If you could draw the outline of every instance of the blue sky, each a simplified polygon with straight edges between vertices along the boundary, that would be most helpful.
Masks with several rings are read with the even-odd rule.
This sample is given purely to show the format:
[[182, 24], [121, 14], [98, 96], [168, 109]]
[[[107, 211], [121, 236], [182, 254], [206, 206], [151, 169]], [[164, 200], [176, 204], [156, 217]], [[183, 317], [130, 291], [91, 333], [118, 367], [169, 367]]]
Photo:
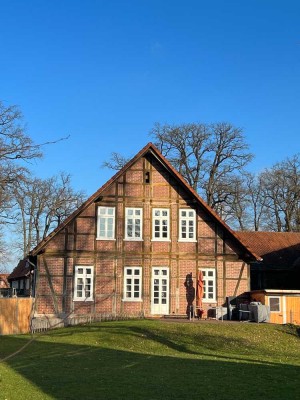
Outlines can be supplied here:
[[31, 165], [36, 174], [43, 178], [64, 171], [71, 173], [74, 188], [85, 190], [88, 195], [93, 194], [113, 173], [100, 167], [114, 150], [129, 156], [139, 151], [150, 139], [148, 134], [154, 123], [215, 122], [226, 121], [243, 128], [251, 150], [256, 157], [251, 166], [252, 171], [258, 171], [300, 151], [299, 131], [300, 77], [300, 2], [288, 0], [209, 1], [145, 0], [134, 1], [70, 0], [0, 0], [0, 35], [1, 39], [0, 64], [0, 99], [10, 104], [18, 104], [24, 113], [28, 134], [38, 143], [70, 135], [68, 140], [46, 148], [44, 159]]

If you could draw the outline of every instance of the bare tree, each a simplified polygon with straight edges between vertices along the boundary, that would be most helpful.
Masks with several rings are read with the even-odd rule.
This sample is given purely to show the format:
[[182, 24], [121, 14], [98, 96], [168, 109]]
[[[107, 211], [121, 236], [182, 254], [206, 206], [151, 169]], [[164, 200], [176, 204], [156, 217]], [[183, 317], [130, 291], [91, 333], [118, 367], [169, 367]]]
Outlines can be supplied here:
[[298, 154], [277, 163], [271, 168], [266, 170], [261, 174], [262, 186], [262, 190], [266, 208], [267, 217], [269, 222], [268, 227], [273, 230], [279, 231], [300, 231], [300, 154]]
[[56, 143], [67, 138], [61, 138], [57, 140], [38, 144], [35, 144], [31, 138], [26, 133], [26, 128], [23, 122], [23, 116], [19, 108], [15, 105], [7, 105], [0, 100], [0, 224], [4, 218], [5, 223], [10, 221], [11, 217], [6, 211], [12, 206], [14, 199], [11, 197], [12, 193], [10, 189], [15, 183], [24, 179], [28, 171], [25, 163], [31, 160], [41, 158], [43, 146]]
[[184, 177], [190, 185], [204, 197], [207, 203], [218, 211], [223, 213], [228, 209], [227, 205], [237, 189], [232, 184], [238, 174], [242, 172], [245, 165], [250, 162], [253, 156], [249, 151], [241, 128], [234, 127], [231, 123], [221, 122], [223, 123], [205, 124], [198, 123], [177, 125], [164, 125], [156, 124], [151, 132], [156, 145]]
[[62, 172], [60, 175], [44, 180], [36, 178], [21, 181], [16, 184], [14, 190], [14, 194], [17, 204], [16, 208], [18, 215], [17, 233], [21, 235], [22, 241], [20, 247], [24, 256], [29, 252], [32, 247], [36, 245], [43, 239], [76, 209], [77, 209], [84, 200], [85, 196], [83, 192], [77, 192], [72, 189], [70, 176]]
[[115, 152], [112, 152], [112, 153], [109, 160], [108, 161], [104, 161], [101, 166], [104, 168], [110, 168], [108, 169], [118, 170], [122, 169], [125, 164], [129, 161], [129, 158], [124, 157], [124, 156], [119, 153]]

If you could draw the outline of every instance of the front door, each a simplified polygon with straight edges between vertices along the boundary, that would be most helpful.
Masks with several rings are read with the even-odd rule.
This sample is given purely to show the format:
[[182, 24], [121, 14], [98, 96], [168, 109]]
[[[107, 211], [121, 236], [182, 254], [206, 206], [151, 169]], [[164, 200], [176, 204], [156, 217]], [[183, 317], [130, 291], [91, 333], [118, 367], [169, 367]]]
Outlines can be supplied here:
[[153, 267], [152, 271], [151, 294], [152, 301], [151, 302], [151, 314], [156, 315], [165, 315], [169, 314], [169, 267]]

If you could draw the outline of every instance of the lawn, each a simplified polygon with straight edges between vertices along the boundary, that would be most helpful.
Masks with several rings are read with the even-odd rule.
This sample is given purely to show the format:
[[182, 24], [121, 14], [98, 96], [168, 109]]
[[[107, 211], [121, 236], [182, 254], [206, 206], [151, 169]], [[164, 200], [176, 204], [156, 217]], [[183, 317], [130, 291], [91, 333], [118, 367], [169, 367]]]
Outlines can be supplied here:
[[[250, 399], [296, 399], [300, 392], [300, 346], [299, 327], [266, 324], [213, 322], [188, 323], [143, 320], [141, 321], [107, 322], [55, 330], [39, 336], [22, 351], [0, 363], [0, 400], [69, 399], [150, 399], [215, 399]], [[2, 359], [15, 352], [30, 340], [29, 335], [0, 336], [0, 358]]]

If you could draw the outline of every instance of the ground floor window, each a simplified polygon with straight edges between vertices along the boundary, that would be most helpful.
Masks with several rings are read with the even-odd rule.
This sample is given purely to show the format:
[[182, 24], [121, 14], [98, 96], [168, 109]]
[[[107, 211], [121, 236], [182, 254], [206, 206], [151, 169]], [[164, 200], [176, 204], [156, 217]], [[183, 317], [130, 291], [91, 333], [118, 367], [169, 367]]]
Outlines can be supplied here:
[[270, 311], [275, 312], [280, 312], [280, 297], [278, 296], [274, 297], [269, 297], [269, 301]]
[[216, 273], [215, 269], [209, 268], [201, 268], [201, 269], [203, 276], [203, 301], [209, 302], [213, 302], [216, 301]]
[[142, 298], [142, 268], [140, 267], [125, 267], [124, 270], [124, 294], [123, 299], [126, 301], [140, 301]]
[[77, 266], [75, 267], [74, 290], [74, 301], [93, 301], [93, 290], [94, 270], [94, 266]]

